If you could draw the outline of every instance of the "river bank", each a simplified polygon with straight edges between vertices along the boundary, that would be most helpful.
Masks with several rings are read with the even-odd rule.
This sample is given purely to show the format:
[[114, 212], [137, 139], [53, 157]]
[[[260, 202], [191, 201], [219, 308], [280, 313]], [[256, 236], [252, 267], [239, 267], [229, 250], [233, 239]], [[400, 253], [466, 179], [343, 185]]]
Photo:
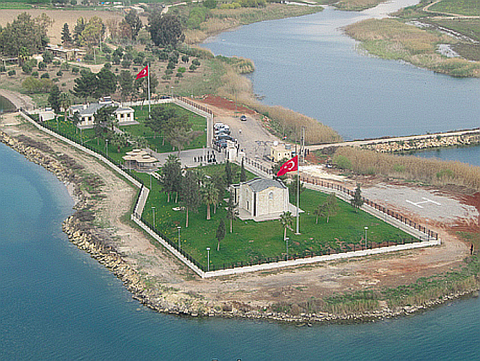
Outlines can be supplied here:
[[[111, 171], [84, 155], [46, 136], [17, 120], [13, 126], [11, 119], [1, 125], [8, 132], [2, 132], [2, 141], [31, 160], [56, 174], [58, 178], [73, 185], [78, 199], [76, 207], [77, 213], [65, 221], [64, 229], [73, 243], [90, 254], [123, 281], [126, 288], [142, 303], [155, 310], [166, 313], [196, 316], [240, 317], [302, 323], [325, 322], [355, 322], [361, 320], [381, 319], [414, 313], [475, 291], [479, 286], [474, 282], [459, 290], [451, 289], [440, 297], [420, 303], [416, 306], [404, 305], [390, 308], [384, 300], [377, 300], [365, 310], [355, 304], [345, 308], [340, 304], [336, 305], [337, 312], [328, 311], [330, 306], [325, 300], [334, 293], [352, 289], [362, 290], [370, 277], [378, 278], [378, 269], [396, 263], [395, 259], [407, 257], [414, 253], [408, 252], [347, 262], [332, 262], [320, 265], [293, 268], [257, 275], [247, 275], [221, 278], [213, 280], [200, 280], [183, 267], [170, 255], [160, 248], [151, 244], [149, 239], [132, 227], [125, 217], [134, 201], [135, 193], [123, 180], [111, 175]], [[442, 262], [441, 268], [449, 269], [462, 263], [465, 252], [460, 243], [451, 243], [449, 239], [444, 249], [426, 250], [426, 254], [443, 253], [453, 245], [458, 251], [452, 251], [448, 262]], [[386, 277], [389, 281], [381, 284], [393, 286], [398, 277]], [[133, 196], [128, 203], [120, 195], [126, 191]], [[418, 271], [406, 275], [408, 279], [413, 281], [419, 276]], [[17, 138], [20, 128], [27, 138]], [[364, 273], [368, 269], [375, 270], [375, 275]], [[435, 260], [435, 272], [440, 267]], [[323, 282], [334, 277], [335, 282]]]

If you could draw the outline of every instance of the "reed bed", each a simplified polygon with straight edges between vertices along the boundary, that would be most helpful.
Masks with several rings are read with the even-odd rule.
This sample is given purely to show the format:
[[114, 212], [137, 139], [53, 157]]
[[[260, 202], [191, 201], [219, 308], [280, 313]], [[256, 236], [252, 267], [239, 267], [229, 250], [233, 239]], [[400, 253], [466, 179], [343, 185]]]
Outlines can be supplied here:
[[344, 31], [353, 38], [362, 42], [361, 47], [371, 54], [385, 59], [404, 60], [416, 66], [432, 70], [436, 72], [458, 77], [476, 77], [480, 76], [480, 63], [471, 61], [461, 58], [448, 58], [436, 52], [438, 44], [457, 44], [461, 41], [448, 35], [418, 28], [412, 25], [408, 25], [396, 19], [369, 19], [347, 26]]
[[476, 191], [480, 191], [480, 167], [470, 165], [456, 161], [444, 161], [437, 159], [426, 159], [413, 156], [403, 156], [380, 153], [373, 151], [350, 147], [342, 147], [335, 150], [334, 161], [342, 168], [346, 168], [358, 174], [376, 174], [408, 180], [418, 181], [430, 184], [441, 185], [451, 184], [468, 187]]

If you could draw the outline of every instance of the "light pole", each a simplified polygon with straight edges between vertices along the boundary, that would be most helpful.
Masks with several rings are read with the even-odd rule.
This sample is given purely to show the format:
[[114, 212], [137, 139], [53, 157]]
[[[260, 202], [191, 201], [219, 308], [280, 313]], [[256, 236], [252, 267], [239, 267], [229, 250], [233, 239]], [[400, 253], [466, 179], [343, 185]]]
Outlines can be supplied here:
[[209, 255], [210, 247], [208, 247], [206, 248], [207, 252], [207, 271], [209, 271]]
[[286, 248], [287, 262], [289, 258], [288, 253], [288, 245], [289, 237], [286, 237], [285, 242], [286, 240]]
[[366, 226], [364, 227], [365, 231], [365, 249], [369, 248], [368, 247], [367, 235], [368, 227]]
[[107, 138], [106, 141], [106, 154], [108, 158], [108, 144], [109, 140]]
[[153, 218], [153, 226], [155, 229], [155, 208], [156, 207], [152, 206]]
[[150, 178], [149, 176], [150, 180], [150, 192], [152, 189], [152, 181], [151, 177], [152, 179], [152, 175], [150, 172], [149, 174]]
[[181, 242], [180, 244], [181, 240], [180, 234], [181, 230], [181, 226], [177, 226], [178, 232], [178, 247], [180, 250], [181, 244]]

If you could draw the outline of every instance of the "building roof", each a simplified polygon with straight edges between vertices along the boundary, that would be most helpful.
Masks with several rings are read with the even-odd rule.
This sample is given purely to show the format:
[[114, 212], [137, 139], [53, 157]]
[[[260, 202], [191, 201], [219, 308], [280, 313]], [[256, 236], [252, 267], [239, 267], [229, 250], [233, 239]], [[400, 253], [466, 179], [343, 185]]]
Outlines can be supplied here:
[[133, 112], [133, 109], [129, 107], [124, 107], [112, 102], [113, 103], [91, 103], [83, 105], [84, 104], [70, 106], [73, 113], [78, 112], [80, 116], [94, 115], [100, 109], [105, 106], [117, 106], [117, 109], [115, 109], [114, 114], [118, 113]]
[[280, 181], [275, 180], [271, 179], [255, 178], [255, 179], [245, 182], [245, 184], [247, 184], [251, 187], [254, 192], [260, 192], [271, 187], [274, 187], [282, 189], [286, 189], [286, 186]]

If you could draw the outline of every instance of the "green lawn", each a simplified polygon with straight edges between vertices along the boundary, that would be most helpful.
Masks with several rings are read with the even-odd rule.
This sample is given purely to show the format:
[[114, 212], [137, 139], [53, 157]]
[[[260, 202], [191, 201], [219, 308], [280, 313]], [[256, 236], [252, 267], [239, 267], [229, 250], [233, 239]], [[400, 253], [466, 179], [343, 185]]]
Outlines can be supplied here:
[[[57, 128], [57, 121], [51, 120], [46, 122], [51, 129], [79, 143], [91, 147], [96, 151], [102, 154], [106, 154], [105, 140], [95, 138], [95, 133], [93, 129], [80, 130], [74, 126], [72, 122], [67, 122], [63, 121], [63, 116], [59, 116]], [[148, 116], [148, 105], [143, 107], [133, 107], [135, 111], [135, 119], [141, 124], [119, 127], [125, 132], [134, 135], [143, 137], [147, 139], [149, 147], [154, 150], [161, 153], [166, 152], [171, 152], [174, 148], [167, 142], [163, 143], [163, 136], [155, 135], [149, 128], [144, 125], [145, 120]], [[206, 119], [180, 107], [174, 104], [167, 104], [175, 108], [176, 112], [179, 114], [187, 113], [189, 117], [189, 123], [193, 131], [202, 131], [203, 133], [189, 144], [185, 146], [185, 149], [192, 149], [201, 148], [206, 145]], [[109, 144], [108, 147], [108, 156], [118, 162], [123, 162], [122, 158], [127, 152], [132, 150], [132, 146], [122, 147], [119, 153], [117, 148]]]
[[[226, 201], [219, 205], [215, 215], [212, 208], [212, 220], [206, 221], [206, 206], [202, 204], [197, 213], [189, 212], [189, 227], [185, 229], [185, 212], [172, 210], [182, 205], [173, 202], [167, 203], [165, 194], [160, 192], [159, 184], [154, 184], [143, 214], [144, 219], [149, 223], [153, 222], [153, 207], [155, 207], [155, 218], [156, 228], [176, 243], [178, 239], [177, 226], [181, 226], [181, 245], [184, 250], [206, 268], [207, 255], [206, 248], [210, 247], [210, 262], [211, 270], [236, 265], [263, 262], [267, 259], [271, 261], [286, 258], [286, 244], [283, 240], [283, 229], [279, 220], [260, 222], [235, 220], [233, 224], [233, 233], [229, 233], [230, 224], [226, 217]], [[307, 212], [300, 216], [300, 235], [296, 235], [288, 229], [287, 235], [290, 239], [289, 244], [289, 257], [325, 254], [332, 252], [349, 251], [364, 245], [364, 227], [368, 225], [368, 236], [369, 248], [373, 241], [376, 246], [387, 241], [397, 243], [413, 240], [411, 236], [362, 211], [357, 212], [348, 204], [338, 199], [339, 211], [327, 224], [325, 218], [319, 219], [319, 223], [315, 224], [314, 210], [328, 195], [306, 189], [302, 194], [300, 207]], [[221, 217], [226, 221], [227, 235], [220, 245], [220, 251], [217, 251], [216, 231]]]
[[478, 4], [478, 0], [443, 0], [438, 3], [430, 7], [429, 10], [434, 11], [444, 12], [465, 15], [469, 15], [476, 16], [480, 15], [480, 8]]

